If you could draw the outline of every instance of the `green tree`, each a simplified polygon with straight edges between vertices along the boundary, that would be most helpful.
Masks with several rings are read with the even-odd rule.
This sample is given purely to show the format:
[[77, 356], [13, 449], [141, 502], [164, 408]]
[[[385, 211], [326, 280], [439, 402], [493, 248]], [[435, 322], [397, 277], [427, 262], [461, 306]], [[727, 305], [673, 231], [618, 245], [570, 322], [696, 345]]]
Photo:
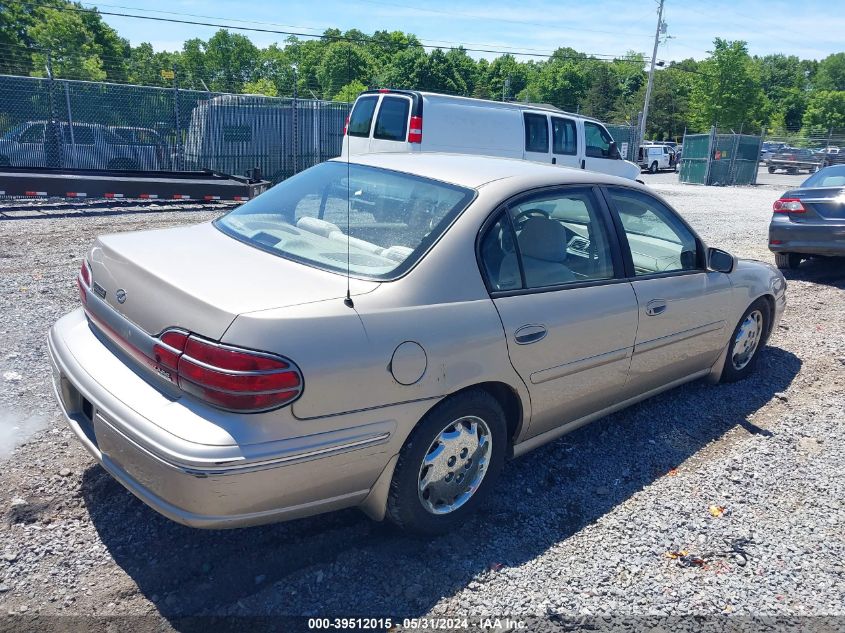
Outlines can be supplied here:
[[256, 94], [268, 96], [278, 96], [278, 90], [276, 84], [268, 78], [264, 77], [260, 77], [252, 81], [245, 83], [243, 90], [245, 94]]
[[556, 106], [569, 111], [576, 111], [588, 88], [588, 74], [586, 64], [581, 62], [587, 57], [578, 55], [573, 56], [569, 52], [576, 53], [571, 49], [558, 49], [548, 61], [538, 65], [538, 71], [530, 76], [526, 88], [520, 92], [519, 99], [524, 101], [546, 103]]
[[339, 92], [334, 97], [333, 101], [345, 102], [350, 103], [354, 102], [358, 95], [362, 92], [367, 89], [367, 86], [358, 80], [354, 80], [341, 88]]
[[700, 69], [690, 99], [691, 121], [696, 128], [703, 131], [713, 125], [723, 129], [748, 130], [761, 127], [764, 101], [758, 71], [749, 55], [744, 41], [727, 41], [717, 37], [714, 42], [714, 49], [709, 57], [700, 64]]
[[342, 88], [354, 80], [366, 85], [371, 81], [374, 69], [374, 61], [365, 48], [361, 45], [345, 41], [338, 41], [328, 45], [317, 69], [317, 79], [324, 98], [331, 99], [340, 92]]
[[809, 97], [803, 119], [804, 129], [809, 133], [825, 133], [832, 128], [845, 128], [845, 90], [837, 91], [817, 91]]
[[255, 79], [259, 55], [258, 50], [246, 36], [239, 34], [234, 34], [222, 29], [216, 32], [202, 48], [204, 53], [205, 70], [209, 80], [208, 85], [212, 90], [230, 92], [238, 92], [242, 91], [244, 84]]
[[45, 76], [48, 62], [48, 51], [54, 77], [75, 79], [96, 80], [105, 80], [107, 76], [103, 61], [100, 56], [102, 49], [98, 44], [80, 13], [50, 8], [40, 8], [36, 15], [37, 19], [26, 31], [37, 49], [33, 54], [33, 73], [39, 76]]
[[504, 99], [512, 99], [526, 88], [532, 66], [519, 62], [511, 54], [505, 54], [494, 59], [489, 68], [486, 81], [491, 98], [499, 100]]
[[845, 90], [845, 52], [840, 52], [829, 56], [819, 62], [814, 80], [814, 87], [821, 90], [834, 91], [841, 91]]

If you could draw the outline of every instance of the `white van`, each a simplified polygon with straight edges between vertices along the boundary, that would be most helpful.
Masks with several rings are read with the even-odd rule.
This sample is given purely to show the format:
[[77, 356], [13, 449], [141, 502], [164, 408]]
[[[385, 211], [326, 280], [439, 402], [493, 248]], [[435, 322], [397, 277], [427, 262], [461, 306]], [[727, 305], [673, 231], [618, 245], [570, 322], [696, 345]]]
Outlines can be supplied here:
[[635, 179], [640, 173], [638, 166], [622, 159], [614, 141], [602, 123], [596, 120], [568, 113], [553, 107], [501, 102], [405, 90], [381, 89], [367, 91], [358, 96], [348, 120], [343, 143], [342, 155], [387, 152], [440, 152], [509, 157], [590, 170]]
[[666, 145], [655, 144], [653, 145], [641, 145], [638, 154], [638, 162], [641, 169], [647, 170], [651, 173], [656, 173], [660, 170], [675, 169], [673, 151]]

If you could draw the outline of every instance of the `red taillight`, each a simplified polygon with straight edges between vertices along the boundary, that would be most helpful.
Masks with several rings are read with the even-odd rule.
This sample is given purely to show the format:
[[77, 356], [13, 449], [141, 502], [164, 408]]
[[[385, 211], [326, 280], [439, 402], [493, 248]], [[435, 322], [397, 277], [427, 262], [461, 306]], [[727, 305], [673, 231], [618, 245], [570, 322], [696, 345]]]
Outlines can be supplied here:
[[[268, 354], [219, 345], [192, 335], [182, 339], [173, 334], [172, 345], [176, 350], [181, 343], [183, 352], [177, 356], [178, 384], [183, 390], [222, 408], [241, 411], [255, 411], [272, 409], [293, 401], [301, 394], [303, 385], [299, 370], [288, 360]], [[175, 331], [168, 331], [162, 337], [163, 341], [168, 334]]]
[[154, 344], [153, 349], [154, 359], [157, 364], [172, 372], [171, 379], [176, 382], [175, 374], [178, 370], [178, 365], [179, 359], [185, 347], [189, 334], [180, 330], [167, 330], [159, 337], [161, 342]]
[[91, 275], [87, 263], [87, 261], [83, 260], [77, 282], [80, 298], [83, 304], [87, 304], [87, 290], [91, 285]]
[[411, 116], [408, 137], [408, 142], [413, 143], [421, 143], [422, 139], [422, 135], [423, 121], [421, 116]]
[[80, 272], [81, 277], [86, 287], [90, 287], [91, 282], [91, 278], [90, 271], [88, 267], [87, 262], [83, 260], [81, 267]]
[[800, 199], [790, 198], [783, 198], [776, 200], [773, 204], [773, 212], [778, 213], [804, 213], [806, 210]]
[[347, 115], [344, 126], [344, 135], [347, 135], [350, 118], [350, 115]]

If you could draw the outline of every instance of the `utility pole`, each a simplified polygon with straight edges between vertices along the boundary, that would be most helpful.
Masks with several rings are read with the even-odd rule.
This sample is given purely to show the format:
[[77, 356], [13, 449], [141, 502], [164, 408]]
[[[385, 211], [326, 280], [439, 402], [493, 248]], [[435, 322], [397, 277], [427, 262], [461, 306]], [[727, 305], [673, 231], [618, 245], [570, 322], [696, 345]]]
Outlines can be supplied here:
[[647, 88], [640, 129], [640, 144], [645, 138], [646, 126], [648, 114], [651, 92], [652, 92], [654, 75], [657, 54], [660, 36], [662, 31], [665, 32], [665, 24], [663, 23], [662, 16], [664, 5], [664, 0], [659, 0], [658, 17], [653, 50], [648, 78]]

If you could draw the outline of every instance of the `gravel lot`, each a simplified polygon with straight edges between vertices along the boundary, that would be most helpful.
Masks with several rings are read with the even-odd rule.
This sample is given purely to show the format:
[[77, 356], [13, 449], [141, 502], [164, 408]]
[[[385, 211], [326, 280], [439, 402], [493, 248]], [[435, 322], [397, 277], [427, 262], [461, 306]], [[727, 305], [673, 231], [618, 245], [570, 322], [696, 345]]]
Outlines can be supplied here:
[[[132, 626], [158, 630], [189, 629], [182, 617], [197, 615], [260, 615], [400, 616], [505, 614], [540, 617], [550, 624], [585, 615], [663, 616], [724, 614], [786, 616], [845, 614], [845, 290], [844, 260], [812, 261], [789, 277], [789, 307], [751, 379], [732, 385], [689, 384], [597, 422], [507, 465], [494, 500], [459, 532], [432, 540], [410, 539], [351, 510], [285, 524], [223, 532], [198, 531], [169, 522], [141, 504], [95, 464], [61, 421], [50, 386], [44, 334], [50, 325], [79, 302], [73, 280], [84, 252], [96, 234], [199, 222], [215, 217], [217, 210], [189, 210], [112, 214], [100, 208], [83, 214], [29, 212], [0, 222], [0, 424], [38, 429], [0, 467], [0, 613], [17, 614], [0, 622], [0, 628], [43, 630], [53, 614], [147, 615]], [[742, 256], [772, 261], [765, 237], [772, 200], [789, 185], [721, 189], [679, 185], [675, 174], [643, 176], [686, 216], [708, 242]], [[683, 549], [705, 561], [687, 566], [665, 554]], [[105, 619], [78, 630], [110, 630]], [[726, 508], [722, 516], [712, 516], [710, 506]]]

